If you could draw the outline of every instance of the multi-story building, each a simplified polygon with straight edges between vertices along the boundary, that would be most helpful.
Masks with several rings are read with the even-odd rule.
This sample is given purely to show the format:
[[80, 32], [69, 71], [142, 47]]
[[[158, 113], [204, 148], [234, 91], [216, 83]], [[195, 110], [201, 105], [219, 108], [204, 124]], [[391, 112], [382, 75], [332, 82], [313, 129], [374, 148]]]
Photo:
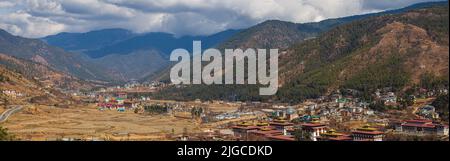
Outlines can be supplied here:
[[400, 122], [395, 123], [394, 125], [395, 127], [395, 131], [400, 132], [407, 134], [414, 135], [448, 135], [449, 129], [448, 130], [448, 125], [438, 124], [440, 123], [435, 123], [434, 124], [432, 120], [420, 119], [417, 119], [413, 120], [407, 120]]
[[352, 136], [353, 141], [382, 141], [384, 136], [384, 132], [379, 131], [375, 128], [372, 128], [367, 125], [366, 125], [361, 128], [355, 129], [357, 130], [352, 131], [351, 138]]
[[302, 132], [303, 131], [309, 133], [310, 136], [312, 141], [317, 141], [317, 137], [321, 135], [319, 134], [326, 133], [327, 126], [324, 124], [323, 124], [316, 122], [312, 122], [310, 123], [306, 123], [301, 125]]

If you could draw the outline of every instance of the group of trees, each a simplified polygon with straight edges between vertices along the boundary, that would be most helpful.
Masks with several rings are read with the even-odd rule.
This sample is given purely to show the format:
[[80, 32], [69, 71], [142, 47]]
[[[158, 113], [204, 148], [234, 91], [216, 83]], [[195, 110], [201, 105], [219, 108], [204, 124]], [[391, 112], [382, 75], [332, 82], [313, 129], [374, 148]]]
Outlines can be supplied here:
[[442, 95], [436, 98], [436, 99], [432, 104], [436, 109], [436, 111], [440, 114], [442, 119], [448, 121], [449, 121], [449, 96], [447, 93], [446, 95]]
[[447, 88], [448, 90], [449, 82], [448, 76], [438, 77], [431, 73], [425, 73], [420, 76], [420, 82], [419, 86], [422, 88], [430, 90], [435, 90], [443, 88]]
[[4, 141], [11, 140], [14, 138], [9, 134], [8, 133], [7, 129], [0, 126], [0, 141]]
[[10, 80], [2, 74], [0, 74], [0, 82], [5, 82]]
[[199, 118], [204, 111], [202, 107], [195, 107], [191, 109], [191, 114], [193, 118]]
[[151, 114], [163, 114], [168, 112], [171, 108], [170, 106], [166, 105], [160, 105], [154, 104], [152, 105], [148, 105], [144, 106], [145, 113], [146, 112], [147, 112]]
[[312, 141], [311, 138], [311, 134], [300, 129], [295, 129], [294, 134], [294, 136], [295, 140], [300, 141]]

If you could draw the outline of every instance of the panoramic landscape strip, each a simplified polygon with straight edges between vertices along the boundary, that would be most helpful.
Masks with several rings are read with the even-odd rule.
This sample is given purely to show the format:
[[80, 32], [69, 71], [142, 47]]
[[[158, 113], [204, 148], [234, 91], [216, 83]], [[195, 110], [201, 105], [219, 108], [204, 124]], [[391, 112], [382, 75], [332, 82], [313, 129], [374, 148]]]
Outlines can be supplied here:
[[[437, 141], [448, 142], [449, 108], [449, 10], [448, 1], [411, 0], [399, 1], [331, 1], [327, 0], [241, 1], [136, 1], [88, 0], [84, 1], [62, 0], [0, 0], [0, 141], [268, 141]], [[263, 145], [259, 146], [224, 147], [247, 153], [269, 156], [281, 150]], [[173, 149], [173, 154], [188, 155], [201, 151], [202, 157], [222, 153], [209, 149], [184, 145]], [[231, 151], [223, 156], [232, 155]]]

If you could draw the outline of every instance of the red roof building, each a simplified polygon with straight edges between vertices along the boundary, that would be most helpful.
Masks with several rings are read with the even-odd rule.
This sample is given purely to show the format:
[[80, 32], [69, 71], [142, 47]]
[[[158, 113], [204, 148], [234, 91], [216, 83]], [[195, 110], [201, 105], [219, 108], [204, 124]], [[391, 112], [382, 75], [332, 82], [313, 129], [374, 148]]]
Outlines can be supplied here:
[[359, 128], [354, 131], [352, 131], [352, 135], [353, 141], [382, 141], [384, 136], [384, 132], [378, 131], [377, 129], [369, 127], [367, 124], [365, 127]]
[[407, 134], [418, 135], [448, 135], [448, 125], [444, 125], [439, 123], [435, 123], [434, 124], [432, 120], [422, 119], [417, 119], [413, 120], [406, 120], [400, 123], [395, 124], [395, 128], [397, 132], [402, 132]]
[[313, 141], [317, 141], [317, 137], [321, 135], [320, 134], [324, 133], [328, 130], [325, 129], [329, 128], [324, 124], [320, 124], [322, 123], [314, 122], [316, 123], [306, 123], [301, 125], [301, 127], [302, 131], [306, 132], [310, 134], [312, 142]]
[[342, 133], [337, 133], [337, 132], [333, 130], [329, 130], [328, 132], [320, 134], [319, 138], [318, 136], [317, 139], [319, 141], [351, 141], [353, 140], [351, 136], [350, 135], [340, 134]]

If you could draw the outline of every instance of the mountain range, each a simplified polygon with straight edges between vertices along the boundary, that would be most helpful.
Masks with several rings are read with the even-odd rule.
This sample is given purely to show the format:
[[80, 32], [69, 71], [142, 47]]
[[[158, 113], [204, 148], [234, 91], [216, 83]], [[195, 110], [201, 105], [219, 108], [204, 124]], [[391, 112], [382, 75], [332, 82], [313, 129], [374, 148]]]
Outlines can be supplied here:
[[[296, 43], [292, 34], [279, 34], [280, 32], [289, 33], [294, 33], [296, 24], [277, 21], [269, 21], [248, 29], [241, 32], [241, 37], [235, 36], [223, 46], [239, 46], [244, 47], [254, 45], [262, 47], [276, 47], [281, 40], [291, 43], [280, 56], [279, 63], [280, 86], [277, 95], [272, 97], [263, 97], [258, 95], [258, 86], [242, 85], [233, 86], [213, 85], [209, 86], [203, 85], [194, 85], [179, 89], [174, 87], [158, 94], [159, 97], [179, 99], [219, 99], [252, 100], [258, 101], [265, 100], [276, 100], [284, 102], [298, 102], [311, 98], [316, 98], [325, 94], [329, 94], [338, 89], [356, 89], [366, 95], [372, 93], [377, 89], [389, 87], [396, 91], [403, 91], [414, 86], [421, 86], [424, 77], [432, 77], [433, 86], [448, 87], [449, 66], [448, 21], [448, 2], [418, 4], [404, 9], [348, 18], [342, 18], [348, 20], [327, 20], [316, 24], [325, 23], [329, 21], [341, 21], [340, 25], [324, 30], [316, 30], [315, 36], [308, 38], [301, 37]], [[292, 31], [284, 31], [279, 29], [287, 29]], [[277, 33], [273, 35], [269, 33]]]

